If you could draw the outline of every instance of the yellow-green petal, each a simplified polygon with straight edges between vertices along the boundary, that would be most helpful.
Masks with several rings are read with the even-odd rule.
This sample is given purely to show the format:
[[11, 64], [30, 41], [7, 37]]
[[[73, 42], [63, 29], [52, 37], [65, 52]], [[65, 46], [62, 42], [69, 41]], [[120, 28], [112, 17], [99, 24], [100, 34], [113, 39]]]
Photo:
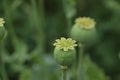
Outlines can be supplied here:
[[58, 39], [54, 40], [57, 41], [52, 45], [56, 46], [56, 49], [63, 49], [64, 51], [73, 50], [75, 46], [76, 48], [77, 44], [75, 42], [77, 41], [70, 39], [72, 38], [67, 38], [67, 39], [63, 37], [60, 38], [62, 39]]

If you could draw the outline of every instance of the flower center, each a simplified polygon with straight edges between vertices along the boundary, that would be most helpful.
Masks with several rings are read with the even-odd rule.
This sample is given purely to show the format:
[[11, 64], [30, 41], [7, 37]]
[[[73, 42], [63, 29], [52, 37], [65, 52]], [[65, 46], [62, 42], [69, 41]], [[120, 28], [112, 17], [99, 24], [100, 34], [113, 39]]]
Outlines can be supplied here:
[[95, 23], [94, 19], [87, 17], [80, 17], [76, 19], [75, 22], [77, 24], [81, 27], [79, 28], [87, 29], [91, 29], [95, 27], [96, 21]]
[[61, 39], [57, 39], [55, 43], [52, 45], [56, 46], [57, 49], [63, 49], [64, 51], [73, 50], [75, 46], [76, 47], [78, 45], [74, 43], [77, 41], [70, 39], [72, 38], [65, 39], [67, 38], [62, 37]]

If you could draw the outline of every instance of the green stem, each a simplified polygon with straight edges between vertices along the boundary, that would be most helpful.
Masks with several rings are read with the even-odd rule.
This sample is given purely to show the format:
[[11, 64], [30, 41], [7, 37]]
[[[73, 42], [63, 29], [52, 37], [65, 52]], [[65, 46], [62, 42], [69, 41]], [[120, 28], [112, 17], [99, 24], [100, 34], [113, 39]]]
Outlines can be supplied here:
[[5, 17], [7, 24], [6, 23], [9, 35], [11, 38], [12, 43], [15, 49], [17, 47], [15, 47], [18, 42], [18, 39], [15, 32], [12, 22], [11, 16], [12, 12], [9, 7], [6, 3], [6, 0], [3, 2], [3, 3], [5, 15]]
[[5, 67], [2, 57], [2, 47], [1, 49], [2, 45], [1, 47], [2, 43], [0, 46], [0, 74], [2, 78], [2, 80], [9, 80], [7, 76], [6, 69], [5, 71]]
[[[40, 50], [40, 53], [45, 53], [45, 33], [44, 32], [45, 32], [45, 15], [44, 15], [44, 0], [39, 0], [38, 3], [37, 3], [37, 0], [31, 0], [32, 8], [33, 9], [33, 12], [32, 13], [33, 15], [32, 15], [32, 18], [34, 19], [35, 25], [36, 26], [39, 33], [38, 33], [39, 35], [37, 35], [36, 39], [38, 44], [38, 50]], [[37, 4], [39, 4], [37, 5]], [[38, 6], [39, 5], [39, 6]], [[31, 17], [31, 16], [30, 16]]]
[[66, 30], [68, 30], [68, 34], [70, 34], [70, 30], [72, 26], [72, 19], [71, 18], [67, 18], [66, 16], [67, 22], [68, 29]]
[[46, 40], [45, 37], [46, 39], [45, 32], [45, 15], [44, 4], [44, 0], [39, 0], [39, 11], [41, 26], [40, 24], [41, 28], [40, 26], [40, 33], [41, 31], [40, 35], [41, 34], [40, 38], [42, 36], [40, 44], [41, 42], [42, 46], [43, 50], [42, 48], [43, 51], [41, 52], [45, 53], [45, 44]]
[[83, 60], [84, 48], [83, 44], [79, 44], [79, 59], [77, 71], [77, 80], [84, 80], [83, 65]]
[[67, 80], [67, 74], [66, 76], [67, 73], [66, 72], [68, 68], [67, 66], [61, 66], [62, 76], [61, 75], [61, 80]]
[[62, 69], [62, 80], [66, 80], [66, 71], [63, 71]]
[[67, 24], [67, 31], [69, 35], [70, 33], [70, 29], [72, 25], [72, 18], [74, 17], [68, 17], [68, 12], [65, 10], [68, 8], [66, 8], [68, 5], [66, 0], [62, 0], [62, 5], [63, 3], [62, 7], [63, 6], [65, 16]]

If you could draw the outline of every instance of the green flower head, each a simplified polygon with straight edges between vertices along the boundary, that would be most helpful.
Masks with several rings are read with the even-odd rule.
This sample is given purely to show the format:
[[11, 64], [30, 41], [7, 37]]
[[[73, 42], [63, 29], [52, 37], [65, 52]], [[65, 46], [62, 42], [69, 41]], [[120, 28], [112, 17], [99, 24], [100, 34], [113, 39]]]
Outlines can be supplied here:
[[53, 45], [57, 47], [55, 48], [60, 50], [63, 49], [63, 51], [74, 50], [77, 45], [75, 40], [70, 39], [72, 38], [67, 38], [67, 39], [63, 37], [61, 39], [57, 39], [55, 43]]
[[5, 22], [3, 18], [0, 18], [0, 27], [3, 27]]

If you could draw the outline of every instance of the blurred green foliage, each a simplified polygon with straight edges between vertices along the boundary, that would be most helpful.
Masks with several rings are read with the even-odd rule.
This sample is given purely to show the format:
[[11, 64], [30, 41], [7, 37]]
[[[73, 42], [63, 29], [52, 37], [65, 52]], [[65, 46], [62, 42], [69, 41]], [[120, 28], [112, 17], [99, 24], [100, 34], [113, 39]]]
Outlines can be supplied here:
[[[53, 54], [53, 44], [52, 44], [56, 38], [59, 38], [63, 36], [68, 37], [69, 37], [69, 33], [71, 28], [74, 23], [74, 19], [77, 17], [82, 16], [87, 16], [91, 17], [95, 19], [97, 23], [96, 28], [99, 33], [99, 35], [100, 39], [98, 43], [86, 49], [86, 55], [87, 53], [91, 56], [90, 57], [86, 56], [84, 58], [84, 66], [85, 74], [84, 72], [85, 80], [120, 80], [120, 61], [118, 57], [120, 45], [120, 22], [119, 24], [120, 18], [120, 1], [118, 0], [1, 0], [0, 3], [0, 17], [2, 17], [6, 20], [5, 26], [8, 32], [7, 37], [1, 44], [0, 47], [0, 53], [2, 58], [0, 61], [0, 72], [2, 72], [2, 74], [0, 74], [0, 80], [55, 80], [59, 80], [60, 78], [60, 71], [52, 56]], [[75, 74], [76, 75], [75, 67], [73, 66], [72, 70], [70, 70], [68, 75], [71, 75], [70, 80], [76, 80]]]

